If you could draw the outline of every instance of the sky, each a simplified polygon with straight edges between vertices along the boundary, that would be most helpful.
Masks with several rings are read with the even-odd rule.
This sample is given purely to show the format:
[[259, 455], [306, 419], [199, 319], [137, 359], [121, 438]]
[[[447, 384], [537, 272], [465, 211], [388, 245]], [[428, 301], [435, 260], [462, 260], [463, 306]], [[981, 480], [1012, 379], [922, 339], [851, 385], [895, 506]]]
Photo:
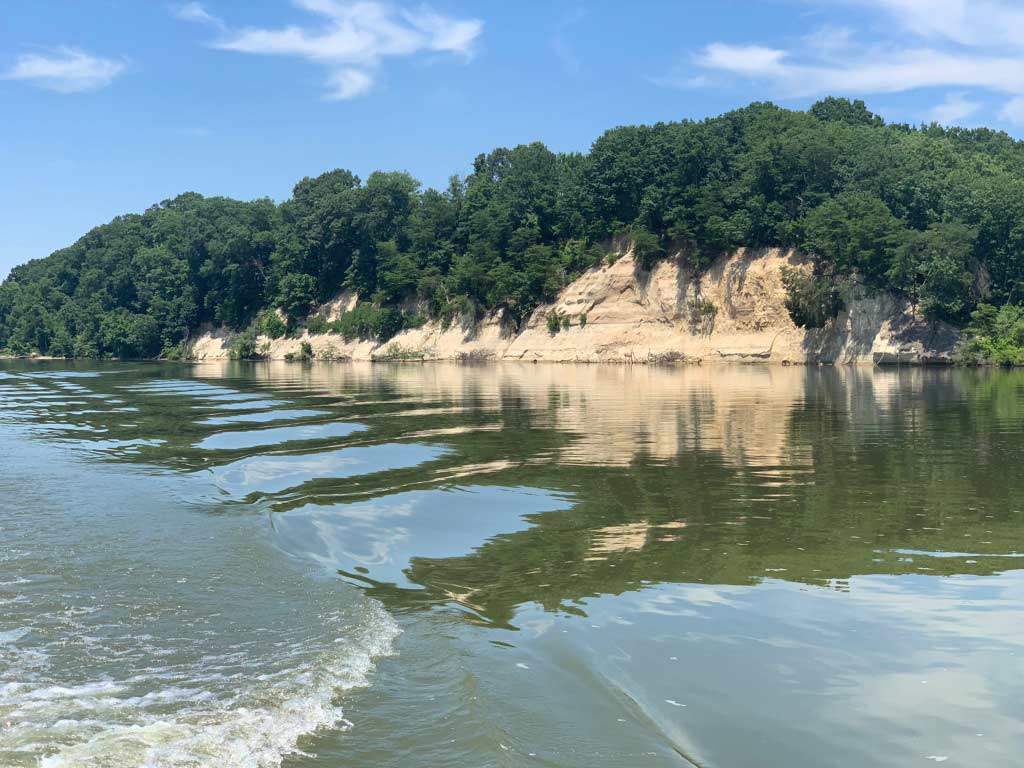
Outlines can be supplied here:
[[539, 139], [556, 151], [585, 151], [601, 132], [616, 125], [705, 118], [763, 99], [800, 110], [827, 94], [861, 99], [888, 121], [993, 127], [1024, 137], [1024, 3], [1007, 0], [612, 0], [577, 1], [348, 0], [3, 0], [0, 32], [0, 279], [14, 266], [71, 244], [89, 228], [185, 192], [283, 201], [297, 181], [341, 166], [365, 177], [373, 170], [406, 170], [427, 186], [444, 186], [451, 174], [468, 174], [476, 154]]

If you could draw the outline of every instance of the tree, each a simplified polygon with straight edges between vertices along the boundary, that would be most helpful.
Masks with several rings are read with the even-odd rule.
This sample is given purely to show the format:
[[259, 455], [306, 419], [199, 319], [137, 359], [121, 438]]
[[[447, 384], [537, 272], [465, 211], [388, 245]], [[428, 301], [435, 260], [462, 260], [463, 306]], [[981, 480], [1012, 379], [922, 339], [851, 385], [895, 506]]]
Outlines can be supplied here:
[[277, 301], [278, 306], [292, 319], [304, 318], [309, 312], [314, 300], [316, 289], [316, 282], [311, 276], [303, 274], [288, 274], [281, 279], [278, 290]]
[[444, 320], [501, 308], [520, 321], [585, 270], [615, 256], [629, 238], [641, 268], [651, 269], [669, 252], [682, 252], [691, 268], [701, 270], [723, 253], [740, 246], [802, 248], [813, 258], [813, 270], [786, 277], [790, 315], [803, 326], [821, 326], [840, 310], [844, 286], [854, 284], [906, 294], [927, 317], [964, 325], [980, 301], [999, 309], [1024, 302], [1024, 144], [993, 130], [887, 125], [861, 102], [828, 97], [801, 113], [761, 101], [710, 119], [618, 127], [601, 134], [586, 153], [556, 153], [536, 142], [479, 154], [465, 179], [453, 175], [444, 190], [425, 190], [406, 172], [373, 172], [365, 181], [343, 168], [301, 180], [281, 205], [264, 198], [247, 202], [186, 193], [95, 228], [65, 249], [15, 268], [0, 286], [0, 347], [15, 351], [81, 356], [147, 356], [178, 348], [200, 324], [210, 323], [236, 330], [253, 327], [280, 307], [292, 326], [343, 288], [357, 292], [360, 305], [338, 328], [378, 339], [420, 321], [421, 312]]

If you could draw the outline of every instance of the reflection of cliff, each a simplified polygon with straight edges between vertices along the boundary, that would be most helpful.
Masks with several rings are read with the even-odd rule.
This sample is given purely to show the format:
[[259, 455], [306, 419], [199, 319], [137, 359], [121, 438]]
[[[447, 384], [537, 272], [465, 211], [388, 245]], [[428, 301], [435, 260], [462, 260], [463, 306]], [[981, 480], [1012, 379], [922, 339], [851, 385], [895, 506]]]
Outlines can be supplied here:
[[492, 622], [511, 622], [519, 605], [532, 601], [552, 610], [579, 611], [588, 596], [641, 589], [654, 582], [747, 583], [768, 577], [829, 586], [865, 573], [983, 573], [1023, 566], [1024, 532], [1020, 463], [1024, 455], [1024, 372], [913, 368], [893, 369], [745, 366], [689, 367], [501, 364], [481, 366], [209, 362], [198, 366], [113, 367], [121, 374], [82, 380], [81, 386], [22, 377], [3, 386], [5, 417], [39, 425], [40, 434], [113, 461], [161, 466], [215, 487], [217, 501], [243, 510], [256, 501], [271, 511], [282, 546], [331, 565], [396, 605], [454, 601]]
[[[797, 255], [776, 250], [754, 251], [743, 249], [716, 259], [705, 273], [697, 277], [676, 259], [664, 260], [649, 273], [639, 270], [630, 255], [588, 272], [565, 288], [552, 306], [539, 308], [516, 334], [498, 316], [445, 329], [438, 321], [404, 332], [385, 344], [346, 342], [338, 336], [319, 335], [303, 339], [266, 340], [273, 359], [299, 352], [301, 341], [308, 340], [317, 356], [366, 360], [398, 353], [445, 361], [463, 358], [566, 362], [751, 361], [920, 362], [948, 360], [958, 335], [950, 326], [923, 321], [905, 301], [889, 294], [861, 295], [826, 329], [808, 332], [793, 325], [786, 309], [780, 269], [803, 263]], [[190, 352], [198, 359], [213, 359], [227, 356], [224, 333], [209, 333], [194, 341]], [[551, 311], [569, 319], [570, 327], [552, 335], [546, 317]]]
[[[1024, 564], [1024, 559], [1001, 556], [1024, 550], [1024, 522], [1016, 464], [1024, 448], [1019, 430], [1021, 374], [995, 375], [1018, 398], [1012, 411], [1009, 394], [986, 396], [992, 378], [974, 371], [746, 366], [703, 368], [501, 365], [486, 366], [345, 364], [336, 366], [269, 364], [251, 367], [273, 391], [315, 392], [320, 403], [348, 403], [341, 412], [364, 416], [371, 436], [388, 440], [417, 439], [430, 427], [450, 450], [430, 467], [389, 474], [373, 482], [292, 490], [275, 506], [291, 517], [315, 513], [320, 521], [352, 519], [351, 501], [388, 507], [392, 489], [414, 484], [420, 494], [416, 510], [395, 523], [404, 536], [401, 559], [384, 569], [355, 559], [335, 564], [393, 605], [456, 601], [489, 621], [512, 622], [517, 606], [532, 601], [552, 610], [585, 611], [578, 601], [600, 594], [642, 589], [649, 583], [678, 581], [741, 584], [772, 577], [833, 587], [856, 573], [987, 573]], [[436, 551], [437, 521], [461, 508], [484, 535], [442, 555]], [[490, 495], [455, 500], [469, 485], [493, 488], [528, 525], [498, 521]], [[539, 505], [553, 491], [572, 505], [554, 513]], [[236, 375], [238, 366], [200, 366], [199, 375]], [[985, 464], [964, 466], [966, 456], [985, 456]], [[491, 424], [485, 431], [458, 429], [460, 424]]]
[[[925, 380], [934, 396], [939, 389], [948, 392], [963, 373], [949, 370], [780, 367], [749, 365], [698, 367], [566, 365], [556, 367], [521, 364], [466, 366], [447, 364], [379, 365], [364, 363], [301, 366], [274, 362], [245, 368], [278, 392], [284, 387], [318, 395], [315, 404], [345, 405], [345, 416], [359, 419], [378, 408], [378, 415], [392, 414], [396, 428], [413, 423], [419, 428], [440, 426], [431, 416], [489, 414], [495, 420], [513, 416], [532, 430], [552, 430], [563, 438], [555, 456], [541, 457], [571, 463], [621, 467], [639, 460], [664, 462], [695, 451], [713, 453], [732, 466], [752, 468], [808, 467], [810, 447], [789, 429], [793, 414], [823, 408], [838, 416], [844, 413], [863, 426], [885, 419], [913, 417]], [[232, 375], [241, 368], [231, 363], [207, 363], [195, 369], [199, 376]], [[374, 404], [367, 393], [384, 391], [389, 397]], [[354, 392], [361, 394], [350, 400], [342, 399]], [[445, 428], [458, 429], [446, 421]]]

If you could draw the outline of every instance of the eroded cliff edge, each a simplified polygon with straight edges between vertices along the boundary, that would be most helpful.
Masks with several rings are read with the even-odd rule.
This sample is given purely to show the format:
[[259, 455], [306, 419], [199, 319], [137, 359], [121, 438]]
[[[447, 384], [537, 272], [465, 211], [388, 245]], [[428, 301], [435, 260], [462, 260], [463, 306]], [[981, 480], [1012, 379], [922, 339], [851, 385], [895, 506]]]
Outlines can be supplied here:
[[[298, 338], [262, 339], [267, 357], [275, 360], [299, 353], [302, 342], [309, 342], [316, 359], [512, 360], [558, 362], [666, 362], [889, 363], [925, 364], [950, 362], [960, 332], [948, 324], [926, 320], [907, 300], [888, 293], [859, 292], [825, 329], [807, 330], [795, 326], [786, 310], [781, 268], [807, 266], [802, 256], [792, 251], [742, 249], [719, 257], [701, 275], [695, 275], [679, 257], [662, 260], [650, 272], [640, 269], [629, 253], [609, 265], [593, 268], [564, 289], [554, 304], [539, 307], [518, 330], [499, 311], [479, 321], [463, 320], [446, 327], [439, 321], [431, 321], [419, 328], [405, 331], [385, 342], [350, 341], [333, 334], [305, 335]], [[192, 341], [188, 351], [193, 360], [228, 357], [227, 332], [212, 330]], [[553, 312], [569, 320], [557, 333], [549, 329], [548, 316]], [[337, 304], [323, 311], [338, 312]]]

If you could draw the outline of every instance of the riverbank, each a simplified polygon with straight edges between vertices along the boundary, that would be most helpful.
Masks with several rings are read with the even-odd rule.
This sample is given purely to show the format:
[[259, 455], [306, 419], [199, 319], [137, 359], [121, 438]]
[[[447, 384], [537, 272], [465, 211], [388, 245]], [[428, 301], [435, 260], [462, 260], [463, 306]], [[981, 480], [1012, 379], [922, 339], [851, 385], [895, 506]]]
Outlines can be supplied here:
[[[781, 269], [808, 265], [799, 253], [774, 249], [741, 249], [721, 256], [698, 276], [678, 257], [662, 260], [650, 272], [640, 269], [630, 254], [590, 270], [564, 289], [553, 304], [540, 306], [518, 330], [500, 310], [482, 319], [445, 324], [437, 319], [403, 332], [383, 343], [365, 340], [348, 341], [335, 334], [307, 334], [294, 338], [260, 338], [258, 345], [266, 359], [299, 358], [305, 351], [320, 360], [413, 360], [566, 362], [587, 363], [672, 363], [765, 362], [785, 364], [951, 364], [960, 333], [954, 326], [921, 318], [907, 300], [893, 294], [860, 292], [827, 328], [809, 330], [797, 327], [787, 313]], [[185, 354], [192, 360], [229, 358], [230, 333], [225, 329], [208, 329], [189, 345]], [[344, 309], [345, 302], [336, 302], [322, 310], [329, 319]]]

